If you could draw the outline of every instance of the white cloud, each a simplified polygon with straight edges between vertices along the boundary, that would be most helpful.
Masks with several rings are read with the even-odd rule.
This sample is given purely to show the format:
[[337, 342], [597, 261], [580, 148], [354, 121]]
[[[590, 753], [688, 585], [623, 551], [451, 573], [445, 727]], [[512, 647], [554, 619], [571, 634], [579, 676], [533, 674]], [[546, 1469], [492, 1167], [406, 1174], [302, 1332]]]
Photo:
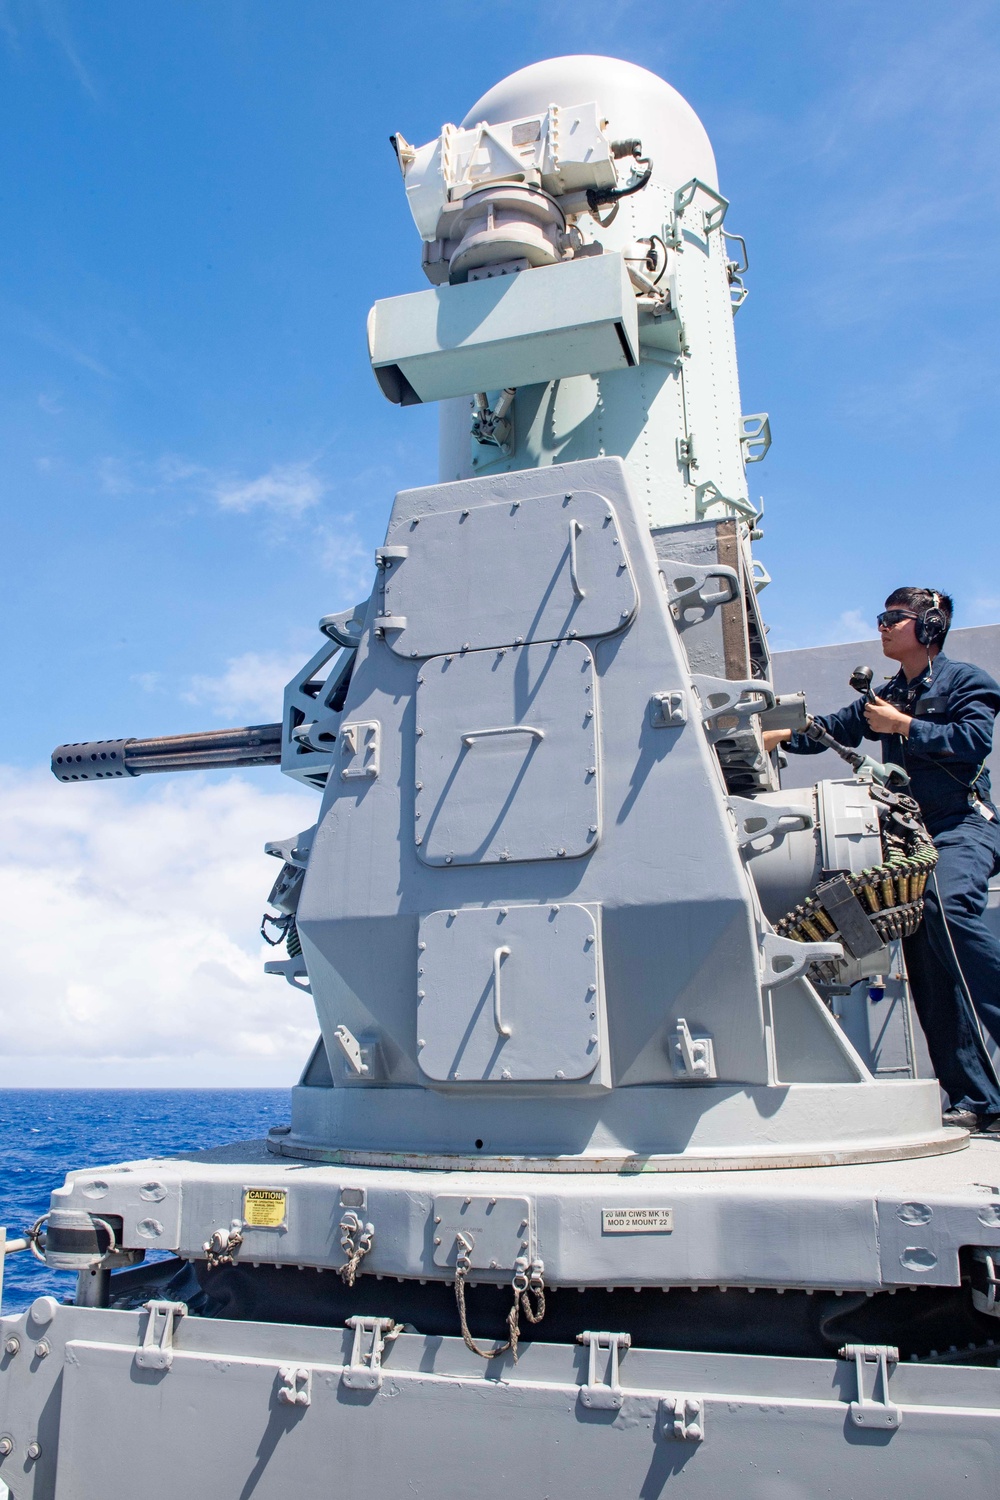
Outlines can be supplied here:
[[772, 652], [778, 652], [853, 642], [872, 642], [877, 634], [873, 622], [863, 610], [855, 608], [846, 610], [835, 616], [811, 618], [807, 626], [797, 619], [794, 629], [784, 629], [776, 620], [769, 638], [769, 647]]
[[98, 463], [98, 476], [102, 489], [110, 495], [133, 494], [154, 495], [163, 492], [187, 492], [194, 497], [212, 499], [222, 510], [238, 513], [263, 510], [285, 518], [299, 519], [329, 493], [330, 485], [317, 473], [312, 460], [275, 464], [255, 478], [242, 477], [228, 470], [195, 463], [177, 454], [167, 453], [154, 460], [107, 456]]
[[63, 787], [42, 774], [0, 770], [0, 824], [5, 831], [0, 853], [0, 902], [12, 920], [1, 952], [0, 1056], [5, 1059], [0, 1085], [60, 1083], [81, 1087], [99, 1081], [142, 1083], [290, 1083], [296, 1076], [318, 1032], [311, 1000], [262, 968], [271, 953], [256, 930], [278, 863], [262, 853], [265, 840], [289, 835], [309, 825], [319, 808], [315, 796], [281, 788], [268, 792], [246, 779], [179, 779], [151, 789], [129, 785]]
[[281, 717], [284, 687], [294, 674], [304, 666], [309, 656], [304, 652], [290, 654], [251, 651], [229, 659], [225, 669], [219, 676], [195, 676], [182, 696], [187, 702], [210, 705], [216, 713], [231, 715], [244, 713], [262, 716], [271, 722]]
[[993, 595], [977, 596], [970, 600], [962, 613], [967, 617], [959, 623], [977, 626], [997, 623], [1000, 619], [1000, 597]]
[[298, 516], [319, 502], [327, 492], [328, 487], [307, 462], [272, 466], [264, 475], [250, 481], [218, 480], [213, 486], [215, 498], [222, 509], [242, 512], [262, 508], [286, 515]]

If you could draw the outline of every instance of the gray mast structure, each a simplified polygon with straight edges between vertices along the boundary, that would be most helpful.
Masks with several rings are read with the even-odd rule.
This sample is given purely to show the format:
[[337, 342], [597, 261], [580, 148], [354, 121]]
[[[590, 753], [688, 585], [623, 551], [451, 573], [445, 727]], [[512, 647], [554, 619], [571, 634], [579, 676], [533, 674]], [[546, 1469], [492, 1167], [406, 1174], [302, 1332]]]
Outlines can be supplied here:
[[[771, 443], [767, 415], [741, 413], [733, 327], [746, 263], [703, 127], [680, 94], [641, 67], [572, 56], [516, 72], [424, 147], [393, 138], [431, 287], [375, 304], [367, 333], [378, 385], [397, 404], [441, 403], [441, 482], [395, 496], [369, 599], [320, 623], [323, 645], [286, 690], [282, 725], [165, 740], [60, 746], [53, 769], [64, 781], [268, 760], [322, 792], [316, 825], [267, 848], [282, 860], [269, 921], [287, 946], [267, 968], [313, 994], [322, 1036], [292, 1096], [292, 1125], [222, 1150], [73, 1172], [28, 1240], [51, 1264], [80, 1270], [76, 1305], [44, 1297], [2, 1324], [0, 1474], [18, 1500], [197, 1494], [262, 1498], [376, 1487], [389, 1494], [657, 1495], [672, 1480], [698, 1500], [739, 1483], [748, 1496], [984, 1494], [995, 1484], [1000, 1396], [993, 1343], [1000, 1230], [1000, 1146], [943, 1128], [936, 1081], [877, 1078], [836, 1021], [830, 999], [889, 967], [888, 945], [917, 920], [931, 853], [890, 770], [857, 757], [853, 775], [784, 793], [761, 741], [761, 722], [807, 724], [802, 695], [776, 698], [758, 596], [766, 581], [745, 473]], [[139, 1263], [154, 1248], [174, 1254], [158, 1268]]]

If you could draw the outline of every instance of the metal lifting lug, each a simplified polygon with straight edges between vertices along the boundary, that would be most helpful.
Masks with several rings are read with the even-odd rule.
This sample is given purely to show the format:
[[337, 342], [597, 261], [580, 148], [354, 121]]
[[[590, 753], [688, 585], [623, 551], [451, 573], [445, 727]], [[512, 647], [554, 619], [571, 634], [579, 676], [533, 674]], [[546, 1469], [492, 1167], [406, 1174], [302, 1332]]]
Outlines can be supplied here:
[[844, 948], [839, 942], [801, 942], [766, 931], [762, 936], [760, 955], [760, 983], [763, 990], [777, 988], [803, 975], [813, 963], [843, 959]]
[[[386, 1342], [395, 1338], [401, 1330], [392, 1318], [356, 1315], [346, 1319], [346, 1326], [353, 1330], [354, 1336], [350, 1364], [346, 1367], [340, 1381], [346, 1389], [364, 1391], [376, 1391], [381, 1389], [383, 1378], [381, 1360]], [[366, 1338], [371, 1339], [366, 1350], [365, 1345]]]
[[[577, 1342], [587, 1347], [589, 1351], [587, 1383], [581, 1387], [579, 1397], [581, 1404], [587, 1408], [599, 1410], [618, 1410], [623, 1405], [624, 1397], [619, 1378], [620, 1356], [630, 1348], [631, 1338], [627, 1333], [585, 1331], [577, 1336]], [[609, 1354], [605, 1380], [598, 1378], [597, 1362], [600, 1350], [607, 1350]]]
[[701, 701], [703, 722], [710, 727], [720, 719], [735, 719], [742, 725], [748, 724], [750, 719], [775, 706], [775, 694], [772, 684], [754, 679], [744, 680], [733, 680], [700, 674], [692, 674], [692, 683]]
[[686, 1019], [681, 1017], [677, 1020], [672, 1037], [671, 1058], [675, 1074], [691, 1081], [710, 1081], [718, 1077], [715, 1060], [713, 1039], [707, 1035], [693, 1036]]
[[649, 720], [652, 728], [678, 728], [687, 723], [687, 711], [686, 696], [683, 690], [654, 693], [649, 701]]
[[312, 1372], [309, 1367], [283, 1366], [279, 1368], [280, 1384], [277, 1391], [277, 1400], [283, 1404], [306, 1407], [311, 1406], [311, 1384]]
[[702, 1442], [705, 1436], [704, 1398], [691, 1395], [681, 1395], [667, 1394], [660, 1400], [660, 1416], [663, 1438], [691, 1442]]
[[769, 837], [772, 843], [777, 843], [783, 834], [793, 829], [807, 829], [813, 826], [814, 820], [809, 812], [800, 807], [782, 806], [778, 804], [733, 795], [728, 798], [728, 805], [737, 822], [737, 839], [741, 849], [764, 837]]
[[[898, 1349], [890, 1346], [872, 1346], [857, 1344], [847, 1344], [839, 1352], [839, 1359], [855, 1361], [857, 1385], [857, 1399], [850, 1404], [851, 1419], [856, 1426], [869, 1429], [894, 1430], [900, 1427], [903, 1415], [901, 1409], [889, 1402], [889, 1366], [897, 1364], [899, 1357]], [[866, 1392], [866, 1374], [871, 1370], [871, 1393]]]
[[[709, 611], [717, 606], [735, 602], [740, 597], [741, 589], [739, 575], [734, 568], [718, 564], [705, 566], [670, 560], [661, 560], [660, 573], [666, 587], [670, 611], [675, 620], [681, 621], [685, 612], [690, 609]], [[716, 587], [706, 587], [710, 579], [716, 581]]]
[[188, 1313], [187, 1305], [181, 1302], [153, 1300], [144, 1304], [148, 1315], [141, 1346], [135, 1353], [134, 1364], [137, 1368], [156, 1371], [168, 1371], [173, 1361], [173, 1337], [175, 1322]]

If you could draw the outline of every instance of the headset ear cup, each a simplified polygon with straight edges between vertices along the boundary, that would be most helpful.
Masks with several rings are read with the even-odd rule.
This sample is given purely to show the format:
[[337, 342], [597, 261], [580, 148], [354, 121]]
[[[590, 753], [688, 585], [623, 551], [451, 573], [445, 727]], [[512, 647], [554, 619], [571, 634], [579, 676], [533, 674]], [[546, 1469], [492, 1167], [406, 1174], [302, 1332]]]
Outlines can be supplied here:
[[915, 635], [918, 643], [924, 646], [931, 646], [939, 643], [945, 637], [947, 626], [943, 611], [938, 608], [932, 607], [923, 612], [915, 623]]

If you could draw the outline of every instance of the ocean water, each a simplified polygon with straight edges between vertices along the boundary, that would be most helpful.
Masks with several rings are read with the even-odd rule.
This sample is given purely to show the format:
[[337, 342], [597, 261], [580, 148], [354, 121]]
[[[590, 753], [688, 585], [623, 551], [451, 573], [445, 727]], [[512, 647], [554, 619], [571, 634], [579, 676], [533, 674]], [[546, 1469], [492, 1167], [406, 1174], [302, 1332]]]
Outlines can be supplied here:
[[[0, 1090], [0, 1222], [14, 1239], [48, 1209], [50, 1191], [61, 1185], [68, 1170], [183, 1152], [265, 1135], [270, 1125], [289, 1122], [290, 1095], [288, 1089], [212, 1090]], [[42, 1292], [64, 1299], [74, 1296], [76, 1273], [52, 1272], [27, 1251], [7, 1257], [4, 1277], [3, 1312], [20, 1311]]]

